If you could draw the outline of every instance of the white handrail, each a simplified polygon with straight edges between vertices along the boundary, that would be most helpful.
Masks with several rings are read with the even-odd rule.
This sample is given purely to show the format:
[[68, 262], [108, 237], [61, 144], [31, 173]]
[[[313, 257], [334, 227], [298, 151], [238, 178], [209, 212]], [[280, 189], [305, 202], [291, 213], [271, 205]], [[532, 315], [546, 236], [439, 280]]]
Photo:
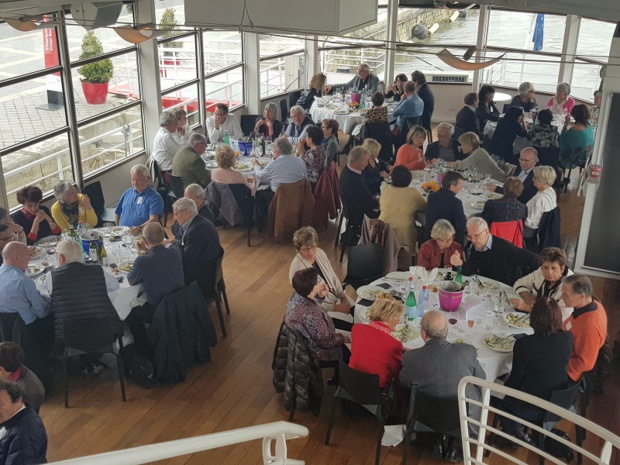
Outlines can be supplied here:
[[[259, 439], [263, 439], [263, 464], [268, 465], [302, 465], [306, 462], [287, 458], [286, 440], [308, 436], [309, 430], [303, 426], [283, 421], [194, 437], [111, 452], [53, 463], [55, 464], [78, 465], [137, 465], [204, 451]], [[271, 452], [273, 440], [275, 443], [275, 456]]]
[[[514, 442], [534, 452], [557, 465], [563, 465], [565, 462], [534, 446], [506, 434], [501, 429], [495, 428], [488, 423], [490, 412], [501, 415], [518, 422], [537, 432], [555, 440], [572, 449], [575, 454], [579, 453], [596, 464], [601, 465], [609, 465], [613, 448], [620, 449], [620, 438], [602, 427], [574, 413], [542, 399], [505, 386], [470, 376], [462, 378], [458, 387], [459, 410], [463, 445], [464, 465], [482, 465], [490, 461], [484, 462], [484, 451], [490, 451], [513, 463], [521, 465], [528, 464], [484, 441], [488, 440], [487, 433], [492, 433]], [[588, 441], [589, 444], [596, 444], [600, 446], [600, 450], [596, 452], [584, 448], [565, 440], [533, 423], [526, 421], [490, 405], [491, 393], [512, 397], [550, 412], [562, 418], [593, 435], [598, 436], [599, 440]], [[468, 384], [480, 388], [482, 396], [482, 401], [473, 400], [465, 395]], [[467, 414], [468, 406], [477, 406], [482, 409], [480, 418], [475, 418]], [[473, 435], [470, 429], [472, 425], [479, 430], [478, 436]], [[471, 453], [471, 445], [477, 446], [475, 458]]]

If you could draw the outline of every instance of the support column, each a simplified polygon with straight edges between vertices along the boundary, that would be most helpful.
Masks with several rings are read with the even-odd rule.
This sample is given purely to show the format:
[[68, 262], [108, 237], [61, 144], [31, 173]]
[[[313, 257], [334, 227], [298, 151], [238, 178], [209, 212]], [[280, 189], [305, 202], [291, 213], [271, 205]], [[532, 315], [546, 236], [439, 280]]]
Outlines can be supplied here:
[[305, 71], [304, 82], [310, 82], [312, 76], [320, 71], [319, 61], [318, 38], [319, 37], [315, 35], [310, 38], [305, 40]]
[[394, 71], [396, 55], [396, 48], [395, 43], [397, 39], [398, 11], [398, 0], [388, 0], [387, 35], [387, 48], [385, 56], [385, 67], [384, 80], [386, 88], [394, 81]]
[[[159, 75], [159, 68], [158, 47], [157, 40], [155, 39], [143, 42], [137, 46], [140, 94], [141, 95], [143, 115], [143, 128], [145, 148], [147, 155], [152, 152], [154, 136], [159, 129], [159, 116], [162, 110], [161, 99], [161, 89]], [[156, 19], [155, 6], [153, 0], [138, 0], [134, 5], [135, 20], [137, 24], [152, 23], [156, 23]]]
[[244, 101], [248, 114], [261, 114], [260, 107], [261, 86], [260, 63], [260, 56], [259, 35], [255, 33], [243, 32], [242, 37], [243, 72], [244, 82]]
[[195, 40], [196, 48], [196, 62], [199, 82], [198, 83], [198, 94], [199, 116], [199, 123], [205, 135], [207, 135], [206, 126], [206, 94], [205, 71], [204, 48], [204, 44], [203, 39], [204, 37], [202, 29], [198, 29]]
[[572, 79], [576, 54], [581, 18], [575, 15], [567, 15], [566, 20], [564, 36], [561, 59], [562, 63], [560, 65], [558, 80], [558, 82], [564, 82], [571, 83]]
[[[476, 62], [481, 62], [486, 60], [486, 52], [488, 33], [489, 21], [491, 9], [488, 5], [481, 5], [480, 8], [478, 29], [475, 59]], [[473, 87], [473, 91], [477, 92], [482, 83], [484, 70], [474, 70]]]

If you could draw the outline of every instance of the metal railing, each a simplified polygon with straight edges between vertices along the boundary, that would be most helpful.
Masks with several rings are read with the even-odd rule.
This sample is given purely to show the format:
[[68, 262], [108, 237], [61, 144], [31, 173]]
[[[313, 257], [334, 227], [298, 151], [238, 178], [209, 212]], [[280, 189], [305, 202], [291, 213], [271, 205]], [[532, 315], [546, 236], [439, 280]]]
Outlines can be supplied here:
[[[490, 462], [490, 458], [485, 458], [485, 452], [489, 451], [514, 464], [527, 465], [524, 461], [519, 459], [522, 455], [514, 456], [488, 442], [491, 433], [513, 442], [543, 457], [556, 465], [565, 465], [563, 458], [558, 458], [539, 448], [507, 434], [489, 423], [489, 413], [493, 413], [513, 420], [543, 435], [549, 440], [554, 440], [571, 449], [574, 454], [578, 454], [598, 465], [609, 465], [613, 449], [620, 449], [620, 438], [598, 425], [570, 411], [542, 399], [505, 386], [467, 375], [460, 382], [458, 388], [459, 410], [462, 436], [464, 465], [482, 465]], [[586, 432], [589, 438], [588, 443], [592, 448], [599, 447], [598, 451], [590, 450], [566, 440], [552, 432], [491, 405], [491, 397], [511, 397], [549, 412], [565, 420]], [[481, 390], [481, 401], [475, 400], [466, 395], [466, 390], [469, 385]], [[471, 414], [473, 405], [481, 409], [481, 418], [474, 418]], [[472, 433], [472, 428], [479, 431], [477, 436]], [[475, 457], [472, 453], [472, 445], [476, 447]], [[591, 435], [597, 438], [592, 439]]]
[[302, 437], [307, 437], [309, 432], [306, 427], [288, 422], [281, 421], [244, 428], [144, 446], [58, 462], [53, 462], [57, 465], [107, 465], [111, 464], [120, 465], [137, 465], [205, 451], [259, 439], [263, 439], [262, 452], [264, 465], [302, 465], [306, 462], [299, 460], [289, 459], [287, 455], [287, 440]]

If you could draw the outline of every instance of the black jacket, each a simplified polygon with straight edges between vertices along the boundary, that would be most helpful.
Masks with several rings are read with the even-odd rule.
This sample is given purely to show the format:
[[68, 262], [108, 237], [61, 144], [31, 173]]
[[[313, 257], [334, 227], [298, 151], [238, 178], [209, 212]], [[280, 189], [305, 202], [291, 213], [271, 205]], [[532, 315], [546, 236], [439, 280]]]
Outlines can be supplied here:
[[[428, 160], [439, 158], [439, 150], [440, 148], [438, 140], [434, 142], [430, 143], [427, 147], [425, 154], [425, 158]], [[451, 141], [452, 149], [454, 156], [454, 160], [461, 160], [467, 157], [459, 150], [459, 142], [455, 139]]]
[[[517, 199], [521, 203], [525, 204], [534, 197], [538, 190], [534, 185], [533, 180], [534, 175], [531, 169], [523, 183], [524, 187], [524, 191], [522, 193]], [[514, 177], [518, 177], [522, 170], [520, 166], [518, 166], [512, 175]], [[496, 188], [496, 192], [503, 194], [503, 187], [500, 186]]]
[[374, 199], [362, 175], [355, 173], [346, 165], [342, 170], [340, 177], [339, 193], [344, 205], [345, 216], [352, 225], [361, 226], [365, 214], [371, 218], [375, 218], [379, 215], [374, 209], [379, 207], [378, 201]]
[[463, 205], [461, 200], [457, 198], [453, 192], [445, 188], [441, 188], [438, 192], [432, 193], [428, 196], [428, 202], [426, 212], [426, 219], [425, 236], [426, 240], [431, 238], [430, 233], [436, 221], [440, 219], [444, 219], [450, 222], [456, 230], [455, 241], [462, 245], [464, 245], [466, 217], [464, 213]]
[[496, 236], [493, 236], [491, 249], [483, 252], [473, 249], [469, 259], [465, 262], [462, 270], [464, 275], [468, 275], [477, 274], [503, 283], [512, 287], [516, 280], [532, 272], [540, 266], [540, 257], [537, 255], [525, 249], [518, 248], [511, 243]]
[[319, 95], [317, 90], [313, 88], [310, 88], [303, 91], [303, 92], [295, 104], [304, 108], [307, 112], [311, 107], [313, 103], [315, 98]]
[[418, 96], [422, 100], [424, 104], [424, 108], [420, 120], [420, 125], [427, 130], [431, 130], [431, 123], [432, 115], [434, 111], [434, 96], [432, 91], [426, 82], [416, 92]]
[[154, 348], [154, 364], [156, 373], [159, 380], [167, 382], [179, 382], [185, 380], [185, 368], [196, 363], [206, 363], [211, 360], [209, 347], [214, 347], [218, 341], [212, 321], [207, 310], [207, 305], [197, 282], [178, 291], [165, 297], [155, 311], [152, 322], [149, 328], [149, 336]]
[[496, 122], [499, 120], [500, 114], [499, 110], [496, 107], [494, 102], [489, 102], [488, 110], [482, 102], [479, 102], [476, 113], [476, 115], [479, 121], [480, 131], [484, 131], [485, 126], [488, 121]]
[[500, 119], [494, 132], [491, 146], [493, 154], [498, 156], [509, 163], [514, 163], [515, 161], [513, 145], [517, 136], [526, 137], [528, 132], [526, 130], [521, 124], [516, 122], [512, 123], [507, 122], [505, 119]]
[[463, 134], [467, 132], [473, 132], [480, 136], [482, 134], [479, 120], [475, 112], [471, 110], [471, 108], [465, 106], [457, 113], [456, 120], [456, 124], [454, 138], [457, 139]]
[[0, 425], [0, 427], [6, 428], [6, 434], [0, 438], [0, 463], [4, 465], [31, 465], [35, 464], [46, 463], [47, 441], [46, 431], [42, 421], [37, 413], [28, 406]]

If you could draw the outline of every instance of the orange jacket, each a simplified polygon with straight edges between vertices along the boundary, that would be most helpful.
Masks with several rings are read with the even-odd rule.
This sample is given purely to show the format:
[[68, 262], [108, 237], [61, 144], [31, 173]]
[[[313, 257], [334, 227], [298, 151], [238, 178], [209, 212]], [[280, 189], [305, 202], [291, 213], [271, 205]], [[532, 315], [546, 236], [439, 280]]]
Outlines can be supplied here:
[[417, 170], [423, 170], [426, 166], [425, 158], [421, 149], [407, 144], [403, 144], [399, 149], [397, 153], [395, 164], [394, 166], [403, 165], [407, 167], [410, 171]]

